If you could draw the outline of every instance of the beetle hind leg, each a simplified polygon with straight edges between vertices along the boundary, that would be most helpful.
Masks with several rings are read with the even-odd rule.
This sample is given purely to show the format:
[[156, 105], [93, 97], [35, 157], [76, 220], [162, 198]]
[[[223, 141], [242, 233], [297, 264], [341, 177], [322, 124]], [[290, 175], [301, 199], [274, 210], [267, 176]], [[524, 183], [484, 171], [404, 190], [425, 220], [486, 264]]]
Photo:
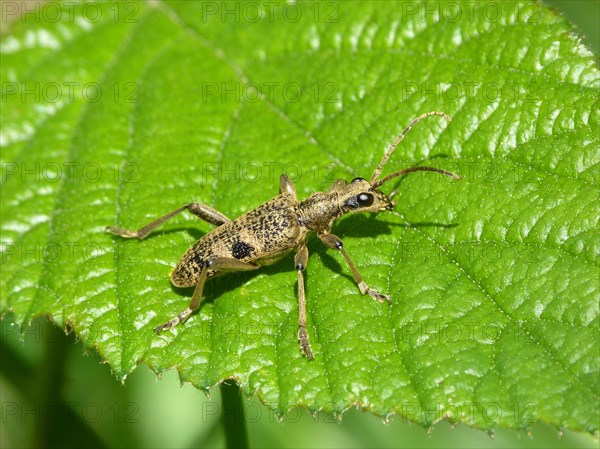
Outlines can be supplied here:
[[107, 232], [125, 238], [135, 238], [142, 240], [148, 236], [154, 229], [160, 226], [165, 222], [182, 212], [182, 211], [187, 210], [199, 218], [213, 225], [218, 226], [230, 221], [228, 217], [211, 207], [200, 203], [189, 203], [173, 211], [158, 218], [152, 222], [135, 231], [113, 226], [108, 226], [104, 229]]
[[164, 330], [168, 330], [187, 320], [194, 311], [199, 308], [201, 300], [204, 285], [207, 278], [209, 263], [203, 265], [198, 282], [196, 286], [190, 303], [188, 307], [167, 322], [154, 328], [154, 331], [158, 334]]
[[189, 306], [167, 322], [154, 328], [154, 331], [159, 334], [162, 331], [172, 329], [189, 318], [192, 313], [200, 307], [204, 285], [208, 277], [208, 270], [223, 272], [248, 271], [257, 269], [259, 267], [252, 263], [245, 262], [232, 258], [216, 257], [210, 259], [202, 264], [200, 275], [197, 283]]

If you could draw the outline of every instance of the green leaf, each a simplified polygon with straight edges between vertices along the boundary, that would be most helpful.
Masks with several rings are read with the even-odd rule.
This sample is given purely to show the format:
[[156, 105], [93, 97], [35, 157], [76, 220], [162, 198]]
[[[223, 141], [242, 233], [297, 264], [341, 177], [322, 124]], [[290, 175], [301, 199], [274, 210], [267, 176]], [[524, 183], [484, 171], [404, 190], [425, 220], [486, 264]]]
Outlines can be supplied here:
[[[561, 428], [598, 432], [598, 84], [598, 63], [563, 19], [538, 3], [346, 3], [208, 3], [168, 1], [150, 5], [130, 2], [92, 4], [96, 15], [88, 4], [64, 5], [57, 22], [30, 15], [2, 40], [2, 257], [0, 310], [22, 325], [41, 313], [74, 330], [86, 345], [95, 348], [121, 379], [143, 361], [157, 372], [176, 367], [182, 379], [205, 390], [229, 377], [281, 414], [294, 405], [339, 412], [355, 405], [386, 417], [393, 414], [426, 426], [445, 418], [484, 429], [496, 427], [527, 428], [539, 419]], [[396, 150], [385, 172], [418, 164], [434, 165], [463, 174], [460, 183], [431, 174], [412, 174], [398, 183], [398, 203], [393, 213], [346, 217], [333, 227], [369, 285], [392, 296], [391, 307], [360, 295], [342, 258], [311, 238], [307, 283], [309, 332], [316, 360], [309, 362], [301, 355], [296, 338], [297, 306], [293, 255], [258, 272], [226, 275], [208, 282], [200, 311], [174, 330], [157, 336], [151, 330], [187, 306], [192, 291], [171, 286], [168, 274], [184, 251], [212, 227], [189, 216], [177, 216], [142, 242], [114, 238], [102, 232], [107, 224], [135, 229], [187, 202], [200, 201], [235, 217], [277, 194], [279, 173], [293, 176], [300, 198], [328, 187], [335, 178], [369, 177], [387, 147], [411, 119], [428, 110], [444, 111], [454, 118], [451, 124], [434, 117], [418, 124]]]

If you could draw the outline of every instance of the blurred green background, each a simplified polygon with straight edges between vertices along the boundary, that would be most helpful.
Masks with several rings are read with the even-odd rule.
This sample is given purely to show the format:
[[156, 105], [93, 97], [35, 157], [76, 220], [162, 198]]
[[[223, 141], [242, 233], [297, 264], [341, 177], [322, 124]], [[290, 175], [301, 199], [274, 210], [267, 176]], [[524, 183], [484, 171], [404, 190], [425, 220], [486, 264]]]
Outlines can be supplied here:
[[[85, 353], [81, 344], [40, 317], [25, 334], [25, 342], [20, 342], [18, 328], [5, 320], [1, 322], [0, 390], [2, 409], [0, 444], [2, 448], [35, 447], [183, 448], [188, 447], [225, 447], [219, 387], [213, 388], [209, 397], [189, 384], [180, 387], [176, 370], [167, 372], [159, 379], [146, 365], [140, 365], [127, 379], [124, 385], [116, 381], [109, 367], [101, 364], [97, 353]], [[563, 435], [556, 429], [540, 423], [534, 424], [530, 433], [498, 429], [491, 435], [459, 424], [454, 428], [445, 421], [427, 429], [405, 422], [400, 417], [391, 417], [389, 423], [367, 412], [351, 410], [340, 420], [329, 414], [310, 415], [304, 410], [291, 410], [282, 422], [255, 398], [248, 400], [243, 399], [251, 448], [410, 448], [596, 448], [599, 443], [589, 435], [566, 431]], [[235, 413], [229, 418], [237, 419], [242, 415]]]
[[583, 43], [588, 47], [592, 49], [596, 55], [600, 54], [600, 0], [545, 0], [541, 2], [559, 11], [573, 23], [575, 24], [579, 32], [583, 37]]
[[[124, 385], [116, 381], [109, 367], [100, 363], [100, 357], [92, 351], [86, 351], [72, 335], [66, 336], [42, 318], [36, 320], [21, 342], [17, 326], [11, 326], [9, 317], [0, 323], [0, 404], [2, 408], [0, 427], [0, 447], [112, 447], [116, 448], [169, 447], [224, 447], [225, 443], [222, 421], [219, 388], [212, 389], [210, 398], [188, 384], [180, 387], [176, 371], [165, 373], [160, 380], [144, 364], [132, 373]], [[351, 409], [340, 422], [335, 416], [323, 414], [313, 416], [304, 411], [291, 411], [282, 423], [255, 398], [244, 401], [250, 444], [254, 448], [345, 447], [500, 448], [516, 447], [539, 448], [597, 448], [599, 442], [592, 437], [567, 431], [562, 435], [557, 429], [539, 423], [534, 425], [530, 434], [499, 429], [492, 435], [460, 425], [455, 428], [443, 421], [430, 429], [423, 429], [393, 416], [388, 423], [369, 413]], [[559, 10], [576, 24], [587, 46], [600, 54], [600, 0], [548, 0], [544, 2]]]

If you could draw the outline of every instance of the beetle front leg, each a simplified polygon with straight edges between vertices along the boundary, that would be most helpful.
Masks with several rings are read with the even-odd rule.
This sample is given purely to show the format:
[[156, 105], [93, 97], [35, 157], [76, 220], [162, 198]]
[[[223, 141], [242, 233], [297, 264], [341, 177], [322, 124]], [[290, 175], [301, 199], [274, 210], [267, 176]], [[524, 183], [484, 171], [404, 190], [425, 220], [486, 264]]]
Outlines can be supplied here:
[[338, 250], [342, 253], [351, 270], [354, 280], [357, 284], [362, 294], [369, 294], [374, 299], [380, 302], [386, 301], [391, 304], [391, 300], [389, 296], [378, 292], [370, 288], [364, 281], [360, 273], [350, 258], [346, 251], [340, 238], [332, 234], [318, 234], [319, 237], [324, 244], [330, 248]]
[[154, 328], [155, 333], [160, 333], [161, 331], [170, 329], [187, 320], [192, 313], [199, 308], [201, 301], [203, 289], [208, 276], [208, 270], [232, 272], [237, 271], [246, 271], [258, 269], [258, 265], [241, 261], [231, 258], [216, 257], [204, 263], [201, 269], [200, 275], [193, 294], [192, 299], [188, 307], [167, 322]]
[[298, 331], [298, 338], [302, 352], [306, 355], [309, 360], [314, 359], [309, 341], [308, 333], [306, 328], [307, 324], [306, 313], [306, 302], [305, 293], [303, 272], [306, 268], [308, 261], [308, 252], [307, 247], [303, 244], [298, 251], [294, 260], [298, 276], [298, 292], [299, 308]]

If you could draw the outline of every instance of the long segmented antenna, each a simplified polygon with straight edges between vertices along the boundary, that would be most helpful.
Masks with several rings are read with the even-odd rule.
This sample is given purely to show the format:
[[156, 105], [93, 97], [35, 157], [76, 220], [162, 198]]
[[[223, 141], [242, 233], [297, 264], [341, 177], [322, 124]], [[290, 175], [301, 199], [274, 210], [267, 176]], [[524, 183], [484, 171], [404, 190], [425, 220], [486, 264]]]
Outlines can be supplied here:
[[412, 169], [403, 170], [394, 174], [395, 176], [383, 178], [385, 179], [374, 184], [388, 160], [396, 148], [413, 126], [425, 118], [434, 115], [440, 116], [449, 121], [452, 119], [445, 113], [436, 111], [432, 111], [423, 114], [413, 120], [398, 136], [387, 151], [383, 158], [374, 171], [371, 178], [370, 183], [374, 189], [390, 179], [397, 176], [415, 171], [436, 171], [460, 179], [457, 175], [441, 170], [435, 169], [428, 167], [415, 167]]
[[420, 171], [427, 171], [439, 173], [453, 178], [459, 180], [463, 178], [460, 175], [444, 170], [432, 167], [424, 166], [416, 166], [393, 173], [372, 184], [371, 188], [377, 188], [386, 182], [390, 180], [403, 175], [409, 173]]

